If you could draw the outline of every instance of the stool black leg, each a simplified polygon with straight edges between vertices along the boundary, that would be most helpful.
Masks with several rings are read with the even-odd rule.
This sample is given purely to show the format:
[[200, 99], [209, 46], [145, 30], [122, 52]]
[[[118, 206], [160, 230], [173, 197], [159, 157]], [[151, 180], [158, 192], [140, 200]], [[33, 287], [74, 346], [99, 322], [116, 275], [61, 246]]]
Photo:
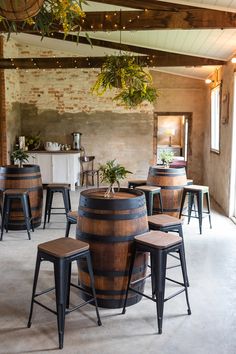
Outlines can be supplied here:
[[37, 256], [35, 269], [33, 285], [32, 296], [31, 301], [30, 312], [27, 327], [30, 328], [31, 326], [31, 322], [33, 311], [34, 299], [36, 292], [37, 283], [38, 279], [40, 266], [41, 262], [41, 257], [39, 253], [38, 252]]
[[71, 212], [71, 206], [70, 199], [69, 190], [65, 190], [62, 192], [63, 196], [64, 205], [66, 213], [67, 214], [70, 210]]
[[69, 262], [68, 267], [68, 280], [66, 299], [66, 308], [69, 309], [70, 297], [70, 292], [71, 276], [71, 262]]
[[149, 192], [145, 192], [146, 203], [147, 207], [147, 212], [148, 216], [151, 216], [152, 215], [153, 203], [153, 197], [152, 193]]
[[29, 213], [30, 213], [27, 202], [27, 197], [23, 195], [21, 198], [22, 207], [25, 220], [27, 232], [29, 240], [31, 240], [30, 231], [30, 217]]
[[51, 212], [52, 204], [54, 193], [54, 191], [50, 191], [49, 193], [48, 206], [47, 210], [48, 218], [47, 222], [49, 223], [50, 222]]
[[152, 253], [150, 257], [153, 257], [153, 264], [154, 270], [153, 268], [152, 274], [154, 274], [155, 282], [156, 307], [157, 313], [158, 333], [161, 334], [162, 332], [163, 313], [164, 309], [165, 284], [166, 272], [166, 261], [167, 257], [165, 252], [158, 250], [159, 251], [155, 251], [155, 255], [154, 257]]
[[128, 294], [131, 281], [132, 273], [135, 259], [136, 253], [136, 248], [135, 244], [134, 244], [130, 264], [128, 280], [126, 292], [125, 297], [124, 304], [122, 312], [122, 314], [125, 314], [126, 310], [126, 306], [127, 302]]
[[197, 194], [197, 200], [198, 212], [199, 226], [200, 234], [202, 234], [202, 221], [203, 205], [203, 196], [202, 192], [198, 193]]
[[208, 212], [209, 220], [210, 228], [212, 228], [211, 217], [210, 204], [209, 193], [208, 192], [204, 195], [206, 195], [206, 200]]
[[192, 213], [192, 208], [194, 204], [194, 193], [189, 192], [191, 193], [189, 193], [188, 202], [188, 223], [189, 225]]
[[181, 203], [179, 215], [179, 220], [181, 217], [185, 201], [186, 193], [183, 189]]
[[1, 236], [0, 240], [2, 241], [3, 236], [4, 228], [6, 221], [5, 223], [6, 218], [7, 208], [7, 201], [5, 197], [4, 196], [3, 203], [2, 219], [1, 228]]
[[31, 209], [30, 202], [29, 194], [27, 194], [27, 204], [29, 208], [29, 211], [30, 223], [32, 231], [34, 232], [34, 227], [32, 215]]
[[90, 284], [92, 291], [93, 296], [95, 304], [97, 317], [97, 323], [100, 327], [102, 325], [98, 309], [97, 299], [96, 296], [94, 282], [94, 278], [92, 266], [91, 257], [89, 252], [85, 255], [87, 263], [90, 279]]
[[65, 235], [65, 237], [68, 237], [69, 235], [71, 223], [67, 218], [66, 230]]
[[67, 262], [63, 259], [58, 259], [58, 260], [54, 262], [55, 287], [56, 296], [57, 318], [58, 329], [59, 345], [59, 349], [63, 348], [64, 337], [65, 317], [66, 302], [68, 290], [67, 289], [68, 285], [69, 287], [68, 280], [68, 273], [69, 271]]
[[47, 189], [46, 196], [45, 208], [44, 217], [44, 222], [43, 229], [45, 229], [46, 222], [48, 210], [49, 202], [49, 192]]
[[159, 202], [161, 211], [162, 214], [163, 212], [163, 205], [161, 192], [159, 193], [158, 194], [159, 198]]
[[184, 283], [185, 291], [186, 300], [188, 309], [187, 310], [189, 316], [191, 313], [190, 305], [188, 295], [188, 288], [187, 290], [188, 285], [187, 270], [185, 256], [183, 244], [182, 244], [179, 249], [179, 253], [181, 265], [181, 267], [183, 278]]

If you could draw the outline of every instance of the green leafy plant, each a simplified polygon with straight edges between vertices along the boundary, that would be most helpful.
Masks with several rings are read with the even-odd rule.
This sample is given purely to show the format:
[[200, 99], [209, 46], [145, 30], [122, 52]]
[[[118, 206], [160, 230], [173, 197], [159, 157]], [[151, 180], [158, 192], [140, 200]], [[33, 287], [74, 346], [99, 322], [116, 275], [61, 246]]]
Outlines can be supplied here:
[[[87, 2], [83, 0], [45, 0], [39, 12], [34, 16], [28, 18], [22, 22], [15, 21], [9, 20], [5, 17], [1, 17], [0, 19], [3, 24], [8, 31], [9, 36], [11, 32], [17, 32], [23, 29], [27, 26], [31, 29], [41, 33], [42, 37], [47, 34], [47, 35], [56, 30], [58, 30], [58, 24], [60, 24], [66, 37], [69, 32], [78, 29], [78, 34], [81, 28], [82, 20], [85, 16], [85, 14], [82, 9], [82, 4]], [[4, 1], [0, 0], [0, 4], [4, 5]]]
[[124, 179], [128, 173], [133, 173], [125, 169], [125, 167], [116, 162], [115, 158], [114, 160], [110, 160], [105, 163], [106, 164], [100, 165], [99, 169], [101, 178], [101, 182], [105, 182], [109, 184], [109, 186], [104, 196], [109, 198], [111, 191], [114, 195], [114, 184], [116, 183], [118, 187], [118, 191], [120, 188], [120, 180]]
[[174, 157], [174, 153], [171, 151], [165, 150], [160, 153], [160, 158], [162, 161], [164, 165], [164, 166], [169, 167], [169, 164], [173, 161]]
[[29, 155], [25, 150], [21, 149], [19, 149], [18, 147], [11, 153], [11, 157], [14, 162], [15, 163], [19, 163], [19, 167], [23, 167], [23, 163], [28, 162], [29, 156]]
[[145, 101], [154, 102], [158, 96], [158, 92], [155, 88], [150, 86], [152, 83], [152, 78], [150, 74], [144, 70], [143, 66], [136, 63], [135, 58], [129, 55], [119, 55], [117, 56], [113, 55], [107, 57], [103, 65], [95, 83], [92, 88], [92, 92], [94, 92], [101, 97], [107, 90], [111, 90], [115, 88], [121, 91], [112, 99], [117, 101], [121, 104], [128, 108], [135, 107]]

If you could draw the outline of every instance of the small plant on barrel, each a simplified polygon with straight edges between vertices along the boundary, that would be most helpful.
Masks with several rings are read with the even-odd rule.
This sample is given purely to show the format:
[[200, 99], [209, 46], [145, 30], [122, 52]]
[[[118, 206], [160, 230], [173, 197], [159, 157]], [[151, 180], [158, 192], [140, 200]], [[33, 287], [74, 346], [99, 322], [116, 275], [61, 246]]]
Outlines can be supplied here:
[[174, 157], [174, 153], [171, 151], [165, 150], [161, 152], [160, 157], [161, 161], [162, 161], [164, 166], [165, 166], [167, 169], [172, 161], [173, 161]]
[[18, 163], [19, 167], [23, 167], [23, 163], [26, 162], [28, 162], [29, 156], [29, 155], [25, 150], [21, 149], [18, 148], [18, 145], [14, 151], [13, 151], [11, 155], [11, 159], [13, 160], [14, 164], [17, 163]]
[[114, 194], [115, 192], [114, 188], [114, 184], [117, 184], [118, 188], [118, 192], [120, 188], [120, 180], [124, 179], [128, 173], [133, 173], [125, 169], [125, 167], [116, 162], [115, 158], [114, 160], [110, 160], [105, 163], [106, 164], [100, 165], [100, 166], [99, 170], [101, 174], [101, 182], [105, 182], [109, 183], [109, 186], [104, 195], [105, 198], [109, 198], [111, 193]]

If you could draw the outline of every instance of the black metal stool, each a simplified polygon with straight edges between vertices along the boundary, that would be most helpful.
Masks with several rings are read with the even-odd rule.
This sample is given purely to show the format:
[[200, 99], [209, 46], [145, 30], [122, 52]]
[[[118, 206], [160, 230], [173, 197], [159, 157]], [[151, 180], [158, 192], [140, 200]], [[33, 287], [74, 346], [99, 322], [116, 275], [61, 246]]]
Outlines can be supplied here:
[[0, 241], [2, 241], [4, 228], [6, 229], [6, 232], [8, 232], [8, 225], [11, 209], [11, 203], [18, 200], [21, 202], [25, 221], [28, 236], [29, 240], [31, 240], [30, 231], [31, 228], [33, 232], [34, 231], [34, 227], [32, 221], [32, 217], [30, 203], [29, 195], [27, 189], [8, 189], [3, 192], [3, 198], [2, 217], [1, 232], [1, 236]]
[[69, 236], [70, 228], [71, 224], [77, 224], [77, 222], [78, 212], [76, 211], [69, 211], [71, 212], [67, 213], [67, 221], [66, 228], [65, 237], [68, 237]]
[[145, 195], [147, 207], [147, 213], [149, 216], [153, 214], [153, 204], [154, 196], [158, 194], [160, 206], [161, 212], [163, 212], [163, 206], [161, 192], [161, 187], [155, 186], [143, 185], [135, 188], [136, 189], [143, 191]]
[[[202, 224], [203, 214], [207, 214], [209, 218], [210, 229], [211, 227], [212, 229], [211, 218], [210, 204], [209, 193], [209, 187], [207, 186], [195, 185], [184, 186], [182, 197], [179, 217], [180, 219], [182, 215], [187, 216], [188, 216], [188, 224], [190, 221], [191, 217], [198, 218], [199, 222], [199, 226], [200, 234], [202, 234]], [[182, 213], [185, 201], [185, 199], [187, 195], [189, 196], [188, 201], [188, 213], [187, 215]], [[196, 196], [197, 202], [197, 215], [193, 216], [191, 215], [193, 210], [194, 200], [194, 196]], [[208, 211], [203, 211], [203, 202], [204, 194], [206, 198], [207, 210]], [[196, 214], [196, 209], [195, 212]]]
[[[135, 237], [134, 247], [131, 260], [128, 283], [125, 301], [122, 313], [124, 314], [126, 310], [126, 304], [129, 290], [141, 295], [155, 302], [157, 314], [158, 332], [160, 335], [162, 332], [162, 327], [164, 306], [164, 302], [185, 291], [187, 306], [187, 312], [189, 316], [191, 312], [188, 296], [186, 264], [185, 261], [183, 243], [182, 238], [176, 235], [168, 234], [158, 231], [152, 231]], [[141, 280], [136, 280], [131, 283], [131, 280], [134, 263], [136, 252], [140, 252], [149, 252], [151, 257], [151, 278], [153, 278], [152, 283], [154, 286], [153, 292], [155, 297], [144, 294], [135, 289], [135, 285]], [[166, 277], [166, 269], [167, 255], [171, 252], [178, 252], [180, 257], [182, 274], [183, 276], [183, 283], [174, 280]], [[165, 280], [167, 279], [183, 287], [184, 288], [171, 295], [167, 298], [164, 297], [165, 291]]]
[[[34, 278], [32, 295], [30, 311], [28, 323], [28, 328], [31, 327], [31, 322], [33, 311], [33, 305], [35, 303], [57, 315], [58, 332], [59, 340], [59, 349], [63, 348], [64, 333], [65, 315], [89, 303], [93, 302], [96, 306], [97, 322], [99, 326], [101, 325], [94, 285], [94, 279], [89, 248], [89, 244], [81, 241], [69, 238], [60, 238], [55, 240], [43, 243], [38, 245], [38, 249], [35, 272]], [[91, 297], [88, 301], [84, 301], [78, 305], [70, 309], [69, 307], [70, 289], [70, 285], [78, 289], [82, 292], [86, 290], [75, 284], [71, 283], [71, 262], [83, 259], [86, 259], [90, 278], [90, 284], [93, 294], [85, 293]], [[41, 261], [51, 261], [54, 265], [55, 287], [36, 293], [37, 282], [40, 268]], [[56, 311], [48, 307], [35, 299], [39, 296], [55, 289], [56, 295]]]
[[145, 185], [147, 181], [147, 179], [137, 179], [135, 180], [129, 180], [128, 183], [128, 188], [133, 188], [143, 185]]
[[[165, 214], [158, 214], [156, 215], [148, 216], [148, 221], [149, 229], [152, 230], [160, 231], [168, 233], [169, 232], [177, 232], [179, 235], [183, 240], [183, 248], [184, 246], [183, 230], [182, 225], [183, 221], [182, 220], [172, 216]], [[181, 265], [182, 264], [170, 266], [166, 269], [169, 269], [177, 267]], [[169, 254], [174, 258], [175, 258], [179, 260], [179, 257], [174, 255], [175, 254]], [[189, 286], [189, 281], [187, 275], [187, 286]]]
[[[47, 222], [51, 222], [50, 221], [51, 214], [67, 214], [70, 210], [71, 212], [70, 190], [69, 185], [65, 184], [51, 184], [47, 185], [46, 199], [45, 208], [44, 220], [44, 224], [43, 228], [45, 229], [46, 221], [47, 220]], [[64, 208], [56, 207], [53, 208], [52, 205], [53, 197], [54, 193], [62, 193], [64, 205]], [[66, 211], [63, 213], [52, 213], [51, 210], [53, 209], [63, 209]], [[47, 218], [47, 216], [48, 217], [48, 221]]]

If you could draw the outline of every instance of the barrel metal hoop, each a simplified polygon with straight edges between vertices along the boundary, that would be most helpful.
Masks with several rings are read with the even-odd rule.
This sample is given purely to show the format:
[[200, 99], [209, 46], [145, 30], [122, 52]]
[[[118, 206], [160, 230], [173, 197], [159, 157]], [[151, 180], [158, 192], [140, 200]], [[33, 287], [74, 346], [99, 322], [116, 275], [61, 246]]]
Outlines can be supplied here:
[[138, 233], [136, 232], [135, 234], [127, 236], [113, 236], [107, 235], [109, 236], [91, 234], [89, 233], [78, 231], [76, 236], [82, 241], [90, 241], [102, 243], [106, 244], [111, 243], [118, 243], [122, 242], [133, 241], [134, 237], [144, 233], [149, 231], [147, 230], [145, 231], [140, 232], [142, 233]]
[[179, 190], [183, 189], [185, 185], [180, 185], [178, 186], [161, 186], [161, 189], [164, 190]]
[[20, 174], [18, 173], [23, 174], [34, 173], [39, 172], [40, 174], [40, 167], [37, 165], [23, 165], [23, 168], [17, 167], [19, 166], [10, 165], [8, 166], [1, 166], [0, 169], [0, 174], [15, 174], [13, 173]]
[[139, 213], [129, 214], [99, 214], [91, 212], [89, 212], [79, 209], [79, 216], [86, 217], [90, 219], [103, 220], [131, 220], [140, 218], [146, 216], [147, 214], [146, 210], [143, 210], [143, 211]]

